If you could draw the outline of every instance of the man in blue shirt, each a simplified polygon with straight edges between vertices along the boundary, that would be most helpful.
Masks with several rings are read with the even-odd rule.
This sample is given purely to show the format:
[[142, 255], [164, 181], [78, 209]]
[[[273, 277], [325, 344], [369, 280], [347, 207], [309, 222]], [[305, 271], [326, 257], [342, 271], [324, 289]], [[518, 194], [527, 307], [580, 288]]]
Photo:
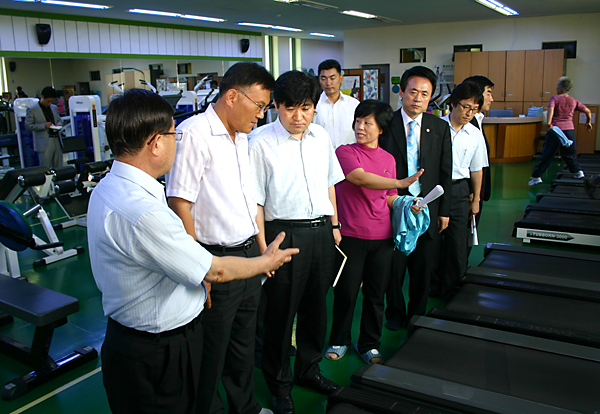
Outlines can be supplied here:
[[214, 257], [188, 235], [182, 222], [167, 205], [164, 189], [155, 179], [169, 172], [175, 156], [176, 142], [181, 136], [174, 130], [173, 109], [163, 97], [145, 90], [132, 89], [112, 102], [107, 112], [106, 133], [115, 161], [110, 173], [98, 184], [91, 197], [88, 212], [88, 237], [90, 260], [95, 281], [102, 294], [104, 313], [109, 318], [105, 340], [102, 349], [103, 380], [112, 413], [188, 413], [193, 411], [196, 403], [202, 352], [203, 333], [201, 315], [206, 297], [204, 282], [219, 283], [248, 278], [261, 273], [270, 275], [297, 253], [297, 249], [280, 250], [279, 246], [285, 235], [280, 233], [262, 256], [250, 259], [235, 257]]

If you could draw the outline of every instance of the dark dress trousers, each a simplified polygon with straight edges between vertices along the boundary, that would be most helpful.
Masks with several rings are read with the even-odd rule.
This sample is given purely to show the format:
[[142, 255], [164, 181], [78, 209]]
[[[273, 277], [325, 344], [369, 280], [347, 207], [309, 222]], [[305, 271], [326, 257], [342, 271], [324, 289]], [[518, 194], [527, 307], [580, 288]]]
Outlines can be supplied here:
[[[419, 155], [420, 165], [425, 171], [420, 178], [421, 188], [421, 196], [425, 196], [439, 183], [446, 193], [428, 206], [431, 222], [429, 229], [418, 240], [416, 249], [407, 257], [396, 249], [386, 294], [387, 306], [385, 313], [388, 320], [405, 322], [415, 314], [420, 315], [425, 313], [432, 270], [437, 261], [438, 251], [438, 216], [449, 217], [452, 179], [452, 150], [451, 137], [448, 123], [433, 115], [424, 113], [422, 118]], [[396, 157], [397, 179], [408, 177], [406, 134], [401, 113], [399, 109], [394, 115], [390, 129], [380, 142], [381, 147]], [[408, 312], [402, 290], [405, 275], [407, 268], [410, 276]], [[398, 189], [399, 195], [410, 195], [407, 189]]]

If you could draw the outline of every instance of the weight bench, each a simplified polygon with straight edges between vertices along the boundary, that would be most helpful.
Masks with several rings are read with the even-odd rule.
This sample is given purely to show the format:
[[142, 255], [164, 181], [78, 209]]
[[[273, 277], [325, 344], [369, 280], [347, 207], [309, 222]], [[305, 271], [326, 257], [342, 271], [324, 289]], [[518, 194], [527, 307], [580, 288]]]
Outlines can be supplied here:
[[2, 400], [13, 400], [25, 394], [30, 390], [72, 369], [97, 358], [98, 354], [96, 350], [88, 345], [76, 349], [70, 354], [55, 361], [49, 354], [50, 347], [54, 329], [67, 323], [67, 316], [79, 311], [79, 304], [77, 299], [25, 281], [4, 276], [0, 276], [0, 311], [35, 325], [35, 331], [31, 347], [25, 345], [0, 334], [0, 352], [34, 368], [32, 372], [8, 382], [4, 387], [1, 393]]

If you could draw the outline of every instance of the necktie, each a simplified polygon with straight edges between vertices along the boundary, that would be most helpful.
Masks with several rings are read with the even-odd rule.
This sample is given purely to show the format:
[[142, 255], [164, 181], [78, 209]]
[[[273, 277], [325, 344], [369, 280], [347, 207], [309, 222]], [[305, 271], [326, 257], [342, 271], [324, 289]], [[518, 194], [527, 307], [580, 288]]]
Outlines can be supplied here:
[[[407, 140], [407, 153], [408, 175], [410, 176], [416, 173], [420, 168], [419, 156], [417, 139], [415, 129], [417, 123], [414, 119], [408, 123], [409, 129]], [[417, 196], [421, 191], [421, 186], [418, 179], [416, 182], [410, 185], [408, 190], [413, 196]]]

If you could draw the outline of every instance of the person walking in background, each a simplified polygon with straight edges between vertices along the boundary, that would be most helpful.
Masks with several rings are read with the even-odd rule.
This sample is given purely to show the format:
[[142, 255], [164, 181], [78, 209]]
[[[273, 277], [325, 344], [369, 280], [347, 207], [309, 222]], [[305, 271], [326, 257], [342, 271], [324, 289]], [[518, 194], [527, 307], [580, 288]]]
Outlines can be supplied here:
[[[553, 96], [549, 101], [547, 117], [549, 130], [546, 136], [540, 160], [534, 169], [528, 185], [531, 186], [542, 183], [541, 177], [550, 164], [557, 151], [560, 150], [560, 154], [562, 158], [567, 165], [574, 178], [583, 178], [584, 174], [575, 158], [577, 151], [575, 140], [573, 117], [575, 111], [585, 112], [587, 119], [584, 127], [589, 131], [592, 129], [591, 120], [591, 111], [584, 105], [568, 94], [574, 85], [569, 77], [561, 77], [558, 82], [557, 89], [557, 95]], [[573, 143], [567, 146], [562, 144], [558, 134], [551, 129], [555, 126], [561, 129], [565, 136]]]

